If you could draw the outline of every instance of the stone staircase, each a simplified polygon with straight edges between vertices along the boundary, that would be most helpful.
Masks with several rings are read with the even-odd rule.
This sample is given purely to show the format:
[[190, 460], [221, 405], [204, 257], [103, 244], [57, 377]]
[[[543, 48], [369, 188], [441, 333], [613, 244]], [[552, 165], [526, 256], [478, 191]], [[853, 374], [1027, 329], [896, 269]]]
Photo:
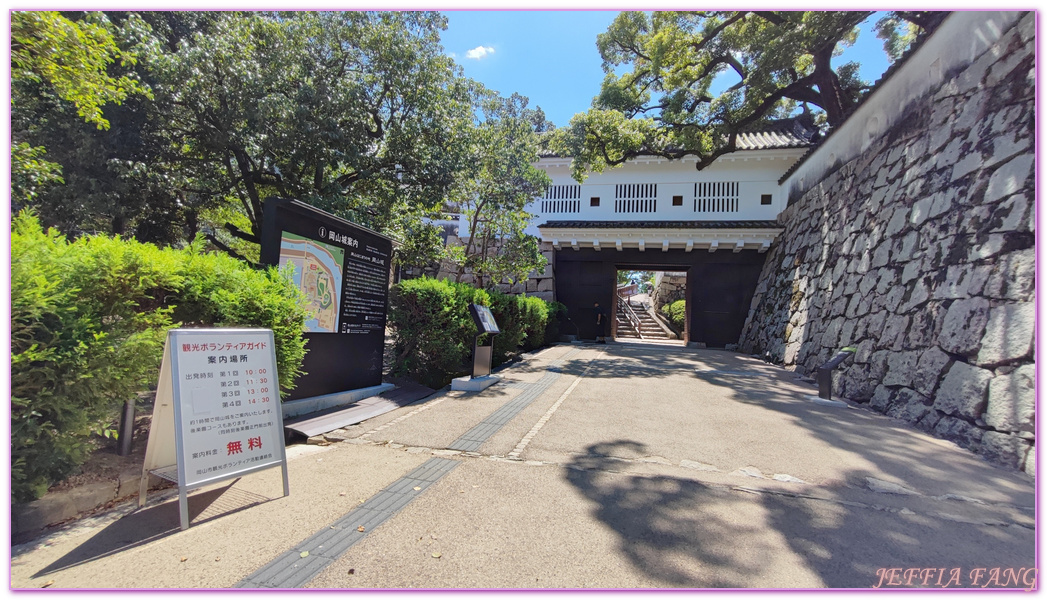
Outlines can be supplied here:
[[616, 312], [617, 326], [617, 339], [641, 339], [642, 333], [642, 339], [653, 340], [667, 340], [672, 339], [648, 312], [645, 307], [637, 303], [630, 304], [639, 322], [639, 333], [629, 318], [624, 308], [619, 306]]

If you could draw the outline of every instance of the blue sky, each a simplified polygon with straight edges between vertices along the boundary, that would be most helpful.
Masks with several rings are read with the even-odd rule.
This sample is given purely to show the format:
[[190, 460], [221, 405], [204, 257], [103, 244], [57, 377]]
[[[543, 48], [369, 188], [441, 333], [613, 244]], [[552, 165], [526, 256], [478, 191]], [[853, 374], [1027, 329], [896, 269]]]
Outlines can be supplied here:
[[[537, 11], [443, 11], [449, 21], [448, 29], [441, 34], [444, 50], [463, 67], [466, 75], [507, 96], [515, 91], [529, 98], [531, 107], [540, 106], [557, 127], [565, 126], [574, 114], [586, 110], [599, 89], [603, 76], [600, 57], [596, 47], [596, 35], [605, 32], [618, 11]], [[862, 65], [861, 76], [873, 83], [887, 67], [887, 59], [871, 27], [879, 16], [875, 14], [863, 28], [856, 44], [833, 63], [855, 60]]]

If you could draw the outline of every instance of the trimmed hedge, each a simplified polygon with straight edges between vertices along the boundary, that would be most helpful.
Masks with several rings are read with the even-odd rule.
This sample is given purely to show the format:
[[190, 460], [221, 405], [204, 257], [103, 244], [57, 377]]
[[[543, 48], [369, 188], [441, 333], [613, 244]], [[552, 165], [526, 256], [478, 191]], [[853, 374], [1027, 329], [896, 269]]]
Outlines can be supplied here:
[[666, 304], [662, 306], [661, 311], [679, 331], [683, 331], [685, 324], [686, 300], [678, 300], [670, 304]]
[[461, 372], [470, 355], [475, 334], [475, 327], [468, 311], [468, 304], [473, 303], [490, 306], [490, 297], [486, 292], [467, 285], [425, 277], [405, 281], [393, 287], [390, 294], [389, 323], [395, 330], [392, 374], [406, 376], [430, 387], [441, 388]]
[[467, 306], [474, 303], [489, 306], [502, 332], [494, 338], [492, 366], [497, 366], [510, 360], [521, 351], [529, 351], [555, 341], [557, 337], [547, 337], [550, 314], [558, 315], [560, 303], [549, 303], [538, 298], [504, 294], [496, 290], [480, 290], [470, 285], [424, 277], [400, 282], [391, 292], [389, 321], [395, 332], [392, 374], [409, 377], [430, 387], [437, 388], [447, 385], [453, 378], [469, 373], [476, 330]]
[[303, 325], [308, 310], [296, 286], [275, 270], [257, 271], [226, 255], [201, 253], [200, 243], [183, 250], [165, 249], [117, 237], [87, 236], [71, 242], [53, 230], [43, 231], [34, 215], [23, 212], [12, 221], [12, 335], [11, 392], [12, 496], [17, 503], [36, 499], [80, 465], [94, 446], [93, 434], [108, 434], [125, 400], [155, 384], [167, 330], [183, 320], [185, 326], [254, 326], [274, 329], [280, 383], [285, 390], [291, 389], [305, 355]]

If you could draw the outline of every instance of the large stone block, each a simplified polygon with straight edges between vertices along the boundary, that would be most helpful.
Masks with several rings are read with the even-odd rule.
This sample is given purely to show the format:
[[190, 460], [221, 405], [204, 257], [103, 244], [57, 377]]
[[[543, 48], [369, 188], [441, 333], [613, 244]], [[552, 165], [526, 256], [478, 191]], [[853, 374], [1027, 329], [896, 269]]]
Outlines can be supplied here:
[[1035, 283], [1035, 250], [1031, 248], [1012, 252], [998, 258], [998, 263], [994, 272], [988, 277], [982, 293], [986, 296], [991, 298], [1024, 301], [1032, 300]]
[[968, 262], [972, 262], [981, 261], [993, 258], [1006, 251], [1007, 247], [1007, 240], [1003, 234], [995, 233], [988, 235], [984, 242], [974, 244], [971, 246], [967, 255]]
[[880, 385], [875, 388], [874, 392], [869, 401], [870, 407], [879, 412], [886, 412], [891, 404], [892, 394], [892, 390], [883, 385]]
[[912, 321], [904, 340], [904, 348], [908, 350], [919, 349], [921, 350], [934, 345], [939, 329], [940, 306], [936, 304], [928, 304], [923, 310], [915, 311], [912, 315]]
[[961, 362], [956, 362], [950, 368], [939, 388], [935, 397], [934, 408], [946, 414], [964, 417], [973, 421], [981, 416], [987, 406], [987, 395], [989, 383], [992, 378], [992, 372]]
[[825, 330], [822, 334], [821, 339], [821, 346], [829, 348], [836, 348], [838, 345], [840, 330], [843, 324], [843, 319], [837, 318], [828, 323]]
[[969, 297], [968, 289], [970, 277], [969, 273], [973, 270], [974, 266], [967, 264], [960, 265], [952, 265], [947, 268], [944, 280], [937, 285], [933, 292], [933, 298], [938, 299], [959, 299]]
[[887, 349], [901, 350], [904, 344], [904, 340], [909, 324], [909, 317], [905, 315], [892, 315], [887, 318], [880, 336], [880, 347]]
[[1009, 195], [1025, 189], [1030, 178], [1035, 161], [1035, 157], [1031, 153], [1016, 157], [999, 167], [990, 178], [984, 197], [984, 203], [992, 203]]
[[912, 210], [906, 206], [900, 206], [894, 210], [886, 228], [885, 234], [888, 238], [896, 236], [906, 228]]
[[992, 462], [1013, 468], [1020, 467], [1031, 447], [1031, 444], [1015, 435], [992, 431], [986, 431], [981, 438], [980, 453]]
[[991, 232], [1004, 232], [1019, 231], [1024, 232], [1030, 230], [1031, 221], [1029, 208], [1030, 204], [1028, 198], [1023, 194], [1016, 194], [1000, 203], [993, 212], [990, 224], [992, 227]]
[[999, 375], [991, 380], [989, 387], [988, 402], [984, 420], [988, 426], [998, 430], [1015, 432], [1020, 431], [1033, 432], [1035, 427], [1035, 365], [1028, 364], [1007, 375]]
[[914, 378], [913, 387], [922, 394], [930, 397], [934, 395], [942, 378], [942, 375], [953, 362], [951, 357], [937, 348], [932, 348], [923, 352], [918, 362]]
[[897, 392], [887, 412], [889, 416], [896, 418], [915, 424], [932, 412], [932, 408], [920, 402], [918, 394], [911, 390], [904, 388]]
[[914, 424], [915, 426], [922, 431], [933, 432], [938, 423], [942, 417], [942, 414], [932, 408], [927, 414]]
[[930, 282], [928, 277], [924, 277], [915, 280], [909, 284], [905, 294], [902, 299], [899, 310], [902, 312], [908, 312], [923, 305], [926, 301], [930, 299]]
[[990, 307], [989, 301], [983, 298], [971, 298], [954, 301], [946, 312], [941, 331], [938, 337], [938, 343], [941, 348], [950, 353], [966, 355], [976, 352], [986, 331], [986, 325], [989, 321]]
[[880, 339], [888, 313], [882, 310], [871, 314], [863, 318], [863, 327], [864, 335], [873, 339]]
[[999, 364], [1025, 357], [1032, 352], [1034, 342], [1035, 306], [1034, 302], [1025, 302], [1000, 305], [990, 310], [976, 362], [981, 365]]
[[961, 446], [970, 449], [976, 449], [981, 441], [984, 432], [977, 427], [963, 420], [948, 416], [943, 416], [938, 422], [934, 428], [934, 432], [946, 439], [955, 442]]
[[895, 352], [889, 355], [887, 361], [887, 370], [882, 380], [882, 384], [888, 386], [900, 386], [911, 387], [918, 363], [920, 357], [920, 353], [916, 351], [909, 351], [905, 352]]
[[839, 396], [857, 402], [867, 402], [873, 395], [874, 390], [877, 386], [876, 382], [869, 378], [869, 365], [854, 364], [845, 369], [837, 378], [839, 384]]

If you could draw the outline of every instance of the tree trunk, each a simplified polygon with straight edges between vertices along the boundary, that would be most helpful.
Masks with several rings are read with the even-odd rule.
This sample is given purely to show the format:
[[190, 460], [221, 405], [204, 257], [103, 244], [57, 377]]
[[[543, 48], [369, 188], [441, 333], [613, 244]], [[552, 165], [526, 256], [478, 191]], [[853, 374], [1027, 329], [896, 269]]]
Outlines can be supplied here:
[[843, 121], [850, 102], [843, 93], [838, 77], [832, 68], [831, 61], [835, 41], [834, 44], [825, 47], [813, 53], [814, 63], [814, 71], [812, 76], [822, 99], [822, 107], [825, 111], [829, 125], [834, 127]]

